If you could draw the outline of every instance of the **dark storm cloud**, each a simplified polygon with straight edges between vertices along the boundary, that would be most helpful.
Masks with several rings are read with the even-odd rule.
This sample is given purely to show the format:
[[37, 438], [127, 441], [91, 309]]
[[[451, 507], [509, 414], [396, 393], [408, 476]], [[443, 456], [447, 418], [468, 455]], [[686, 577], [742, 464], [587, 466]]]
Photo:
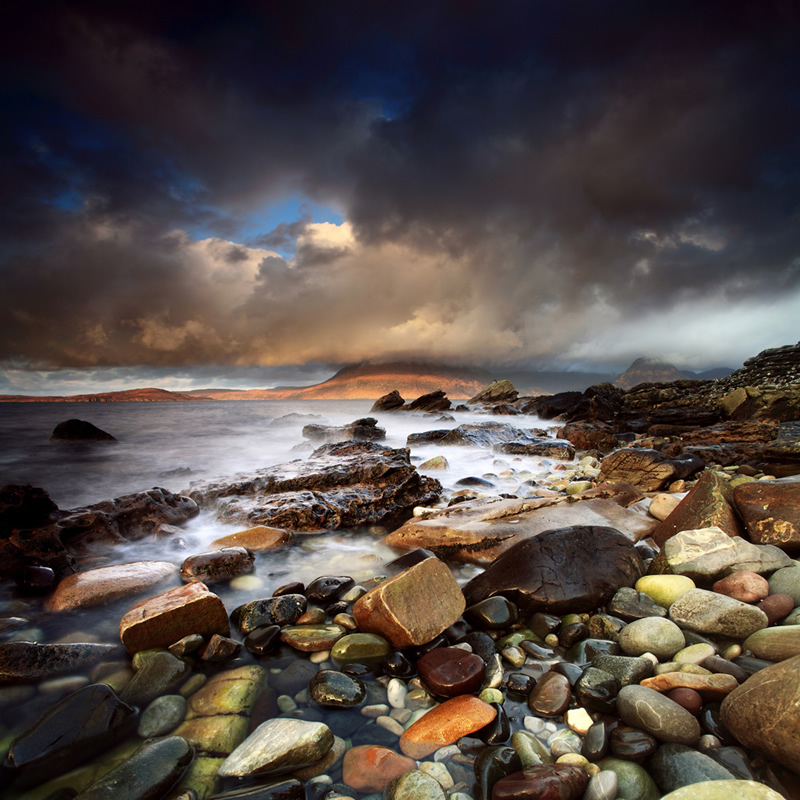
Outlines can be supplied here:
[[[752, 309], [752, 332], [765, 328], [759, 310], [773, 305], [772, 327], [763, 342], [704, 353], [746, 357], [761, 347], [797, 340], [791, 322], [800, 289], [800, 14], [789, 2], [502, 2], [259, 4], [246, 3], [93, 3], [16, 4], [5, 27], [0, 215], [3, 282], [0, 356], [56, 365], [297, 363], [310, 359], [341, 361], [406, 352], [468, 360], [545, 361], [564, 356], [623, 362], [666, 335], [665, 349], [700, 348], [696, 329], [673, 324], [681, 313], [723, 320], [726, 308]], [[242, 229], [242, 219], [287, 192], [342, 209], [354, 232], [317, 229], [308, 214], [255, 235]], [[271, 250], [297, 247], [293, 263]]]

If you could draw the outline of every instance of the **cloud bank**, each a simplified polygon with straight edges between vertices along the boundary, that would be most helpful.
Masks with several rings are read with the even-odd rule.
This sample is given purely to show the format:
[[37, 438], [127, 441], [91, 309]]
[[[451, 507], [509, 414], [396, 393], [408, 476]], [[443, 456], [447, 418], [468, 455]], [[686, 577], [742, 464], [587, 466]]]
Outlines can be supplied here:
[[[207, 364], [234, 369], [419, 356], [474, 364], [618, 366], [657, 351], [683, 367], [737, 366], [754, 352], [800, 339], [800, 12], [789, 2], [613, 2], [331, 4], [125, 4], [58, 2], [13, 8], [3, 59], [0, 195], [0, 361], [38, 369], [137, 366], [178, 370]], [[259, 228], [261, 216], [291, 194], [337, 210], [344, 223], [317, 222], [307, 213]]]

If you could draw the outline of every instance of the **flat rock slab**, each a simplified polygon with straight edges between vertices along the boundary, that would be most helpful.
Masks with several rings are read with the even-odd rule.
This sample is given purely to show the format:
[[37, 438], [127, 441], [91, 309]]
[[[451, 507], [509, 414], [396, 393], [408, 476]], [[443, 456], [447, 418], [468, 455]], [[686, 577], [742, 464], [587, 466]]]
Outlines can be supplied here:
[[130, 595], [136, 594], [177, 576], [179, 570], [173, 563], [157, 561], [142, 561], [97, 568], [76, 573], [67, 577], [60, 582], [46, 604], [48, 611], [59, 612], [105, 604]]
[[610, 499], [590, 499], [570, 502], [563, 498], [544, 498], [528, 501], [493, 499], [461, 503], [424, 518], [414, 518], [386, 537], [383, 542], [394, 549], [407, 550], [426, 548], [443, 558], [486, 566], [520, 541], [536, 536], [545, 531], [572, 526], [607, 526], [613, 528], [634, 542], [646, 537], [657, 523], [646, 515], [629, 510]]
[[482, 573], [468, 582], [463, 590], [470, 605], [493, 595], [501, 594], [514, 602], [523, 614], [541, 611], [557, 614], [592, 611], [610, 600], [621, 586], [632, 587], [644, 571], [644, 564], [633, 543], [619, 532], [609, 527], [575, 526], [547, 531], [518, 543], [504, 553]]
[[436, 557], [425, 559], [382, 583], [360, 598], [353, 606], [352, 613], [361, 631], [381, 635], [398, 648], [422, 645], [434, 639], [460, 617], [466, 606], [464, 595], [455, 580], [449, 567]]
[[291, 543], [294, 539], [294, 534], [284, 529], [260, 525], [241, 531], [224, 536], [212, 542], [210, 546], [220, 548], [234, 546], [245, 547], [254, 552], [258, 552], [276, 549]]
[[625, 448], [615, 451], [602, 460], [599, 481], [619, 482], [628, 483], [638, 487], [645, 491], [657, 491], [665, 486], [676, 477], [676, 467], [661, 453], [655, 450], [639, 448]]
[[670, 618], [681, 627], [702, 634], [723, 636], [738, 639], [744, 639], [759, 630], [768, 626], [768, 620], [766, 614], [755, 606], [710, 591], [694, 588], [685, 593], [670, 606], [669, 613]]
[[9, 642], [0, 644], [0, 681], [30, 680], [50, 678], [74, 671], [91, 667], [99, 662], [113, 658], [118, 649], [116, 645], [95, 643], [47, 644], [28, 642]]
[[125, 614], [120, 623], [120, 637], [125, 648], [132, 654], [144, 649], [156, 647], [166, 647], [191, 634], [198, 634], [207, 638], [215, 634], [228, 637], [230, 630], [227, 611], [221, 599], [199, 581], [174, 589], [138, 604]]
[[374, 522], [416, 505], [423, 505], [434, 501], [441, 492], [441, 485], [435, 479], [420, 475], [411, 463], [408, 449], [393, 449], [371, 442], [350, 442], [323, 445], [308, 458], [250, 473], [191, 485], [189, 495], [203, 508], [217, 508], [221, 520], [297, 530], [323, 530]]
[[756, 481], [735, 487], [733, 494], [733, 501], [743, 520], [751, 541], [761, 544], [775, 545], [794, 553], [800, 550], [800, 482], [773, 482]]

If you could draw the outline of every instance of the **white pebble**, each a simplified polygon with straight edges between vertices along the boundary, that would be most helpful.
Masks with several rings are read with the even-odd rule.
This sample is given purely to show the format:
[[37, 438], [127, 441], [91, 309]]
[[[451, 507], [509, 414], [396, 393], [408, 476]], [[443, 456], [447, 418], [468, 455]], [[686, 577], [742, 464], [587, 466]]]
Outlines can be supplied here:
[[389, 716], [393, 719], [397, 720], [401, 725], [405, 724], [409, 719], [413, 713], [411, 709], [405, 708], [396, 708], [389, 711]]
[[279, 710], [283, 713], [288, 713], [298, 708], [297, 704], [293, 698], [287, 695], [279, 695], [276, 701]]
[[446, 760], [459, 753], [460, 751], [457, 745], [454, 744], [448, 745], [438, 749], [433, 755], [434, 761], [440, 762]]
[[451, 788], [454, 784], [453, 779], [445, 765], [439, 762], [431, 761], [425, 761], [420, 764], [419, 769], [424, 773], [435, 779], [445, 790]]
[[320, 651], [312, 652], [309, 657], [310, 662], [316, 664], [320, 664], [326, 661], [330, 656], [330, 650]]
[[397, 678], [392, 678], [387, 687], [387, 695], [389, 704], [395, 708], [400, 708], [404, 707], [406, 698], [408, 691], [406, 686], [403, 681]]
[[364, 716], [370, 718], [375, 719], [381, 716], [387, 715], [389, 712], [389, 706], [385, 704], [376, 704], [372, 705], [366, 706], [362, 708], [360, 713]]
[[537, 734], [545, 730], [545, 721], [538, 717], [530, 716], [526, 716], [523, 721], [524, 727], [532, 733]]
[[375, 719], [378, 725], [399, 737], [404, 733], [404, 727], [400, 723], [388, 716], [382, 716]]

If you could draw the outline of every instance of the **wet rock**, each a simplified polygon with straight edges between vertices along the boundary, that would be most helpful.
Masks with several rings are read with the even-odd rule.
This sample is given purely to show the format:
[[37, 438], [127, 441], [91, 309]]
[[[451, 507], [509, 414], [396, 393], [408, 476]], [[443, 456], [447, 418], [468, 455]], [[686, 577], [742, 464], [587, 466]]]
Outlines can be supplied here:
[[294, 534], [287, 530], [262, 525], [251, 528], [219, 538], [212, 542], [211, 546], [216, 548], [235, 547], [243, 547], [255, 552], [259, 552], [277, 549], [291, 543], [294, 539]]
[[207, 644], [200, 653], [200, 660], [207, 662], [218, 663], [226, 661], [237, 656], [242, 649], [242, 643], [218, 634], [213, 634], [209, 639]]
[[371, 412], [383, 412], [396, 411], [402, 408], [405, 404], [405, 400], [396, 389], [376, 400], [371, 409]]
[[417, 398], [406, 405], [403, 410], [418, 412], [447, 411], [451, 408], [451, 403], [443, 390], [436, 390], [423, 395]]
[[251, 601], [235, 608], [231, 615], [231, 621], [243, 635], [247, 635], [257, 628], [266, 625], [293, 625], [306, 612], [307, 602], [305, 595], [297, 593], [289, 593], [258, 600]]
[[[213, 800], [306, 800], [307, 795], [302, 781], [294, 777], [272, 780], [230, 790], [222, 793], [215, 794]], [[173, 796], [174, 800], [194, 800], [194, 797], [182, 795], [178, 797]]]
[[642, 729], [662, 742], [672, 742], [689, 745], [696, 744], [701, 732], [699, 723], [691, 714], [675, 702], [653, 690], [640, 686], [629, 685], [622, 688], [617, 696], [617, 713], [630, 726]]
[[74, 671], [86, 669], [100, 662], [114, 657], [118, 649], [115, 645], [88, 643], [60, 644], [46, 644], [20, 641], [0, 643], [0, 681], [35, 680], [50, 678]]
[[282, 774], [314, 763], [324, 757], [333, 745], [334, 735], [325, 723], [285, 718], [278, 718], [264, 722], [228, 756], [219, 768], [218, 773], [223, 778]]
[[726, 674], [706, 675], [699, 675], [687, 672], [676, 671], [653, 676], [642, 681], [640, 685], [664, 693], [670, 693], [677, 689], [690, 689], [699, 694], [707, 701], [720, 701], [739, 685], [737, 679], [731, 675]]
[[426, 470], [445, 470], [449, 469], [449, 463], [444, 456], [436, 456], [419, 465], [419, 469]]
[[198, 634], [208, 637], [216, 633], [227, 637], [230, 632], [227, 612], [222, 601], [202, 583], [190, 583], [159, 595], [135, 606], [124, 615], [120, 623], [120, 637], [128, 652], [132, 654], [145, 649], [168, 646], [187, 635]]
[[432, 640], [456, 621], [464, 611], [466, 604], [461, 590], [448, 567], [437, 558], [428, 558], [383, 582], [360, 598], [353, 606], [352, 614], [362, 632], [376, 633], [388, 639], [396, 649], [422, 645]]
[[264, 624], [256, 628], [249, 633], [244, 640], [244, 645], [247, 650], [258, 658], [268, 654], [276, 650], [280, 643], [280, 626], [268, 624]]
[[[655, 617], [666, 617], [667, 611], [646, 593], [623, 585], [614, 595], [608, 603], [608, 610], [611, 615], [630, 622], [641, 619]], [[636, 585], [649, 576], [644, 576], [636, 581]]]
[[308, 584], [306, 588], [305, 594], [308, 600], [326, 606], [338, 599], [344, 593], [354, 585], [354, 581], [352, 577], [346, 576], [323, 576], [317, 578]]
[[476, 781], [474, 794], [477, 800], [487, 800], [493, 796], [493, 791], [498, 781], [507, 776], [517, 772], [523, 767], [520, 757], [514, 748], [500, 745], [485, 747], [477, 752], [473, 765]]
[[656, 491], [669, 484], [676, 476], [676, 470], [673, 464], [660, 452], [641, 448], [625, 448], [615, 451], [602, 460], [599, 481], [619, 482], [628, 483], [638, 487], [645, 492]]
[[519, 439], [515, 441], [498, 444], [493, 448], [495, 452], [508, 455], [527, 456], [536, 456], [567, 460], [572, 460], [575, 456], [575, 449], [571, 443], [565, 440], [536, 438]]
[[651, 735], [640, 729], [622, 725], [618, 725], [610, 732], [609, 747], [613, 756], [640, 763], [658, 749], [658, 741]]
[[733, 501], [744, 522], [750, 540], [759, 544], [772, 544], [793, 553], [800, 550], [800, 482], [776, 482], [758, 481], [738, 486], [733, 491]]
[[121, 700], [107, 684], [91, 684], [71, 694], [56, 704], [29, 730], [15, 739], [11, 744], [7, 758], [16, 787], [21, 789], [31, 787], [78, 765], [109, 749], [132, 732], [136, 725], [136, 710]]
[[78, 795], [81, 800], [105, 800], [111, 796], [126, 800], [143, 800], [165, 796], [174, 785], [178, 782], [193, 758], [195, 750], [181, 737], [175, 735], [147, 740], [130, 756]]
[[327, 669], [317, 672], [309, 683], [309, 692], [313, 700], [324, 708], [352, 708], [361, 704], [366, 696], [366, 688], [364, 683], [359, 679], [339, 671]]
[[345, 442], [324, 445], [313, 452], [309, 458], [267, 468], [255, 473], [191, 485], [190, 494], [202, 508], [217, 508], [219, 518], [297, 530], [331, 529], [379, 521], [413, 506], [430, 504], [439, 496], [442, 486], [433, 478], [421, 476], [411, 464], [408, 449], [393, 449], [371, 442]]
[[619, 644], [624, 653], [629, 656], [639, 656], [645, 653], [652, 653], [661, 661], [667, 661], [685, 645], [685, 637], [679, 626], [670, 620], [659, 617], [647, 617], [630, 623], [621, 632], [618, 639]]
[[615, 800], [618, 792], [618, 779], [616, 773], [609, 770], [603, 770], [590, 778], [586, 791], [584, 795], [584, 800]]
[[463, 591], [470, 605], [498, 593], [512, 600], [525, 615], [539, 610], [555, 613], [590, 611], [607, 602], [621, 586], [631, 586], [643, 574], [644, 565], [632, 542], [612, 528], [587, 526], [552, 530], [518, 543], [503, 554], [482, 573], [467, 583]]
[[286, 626], [282, 629], [280, 635], [281, 641], [302, 652], [317, 652], [329, 650], [334, 646], [337, 641], [347, 633], [346, 629], [339, 625], [333, 624], [321, 625], [307, 624], [303, 625]]
[[492, 596], [466, 608], [464, 612], [464, 618], [475, 627], [482, 630], [499, 630], [510, 627], [517, 621], [518, 613], [513, 603], [501, 596]]
[[219, 784], [217, 770], [223, 761], [246, 737], [251, 713], [266, 683], [266, 671], [260, 666], [252, 665], [218, 673], [188, 698], [186, 718], [174, 732], [187, 740], [196, 749], [196, 756], [181, 784], [182, 788], [196, 790], [200, 796], [207, 797], [214, 794]]
[[419, 770], [413, 770], [400, 775], [388, 783], [383, 792], [383, 800], [445, 800], [446, 796], [445, 792], [437, 780]]
[[383, 637], [376, 634], [356, 632], [348, 634], [337, 640], [331, 651], [331, 659], [337, 667], [341, 668], [349, 664], [356, 663], [371, 667], [376, 667], [383, 663], [390, 655], [392, 650], [391, 644]]
[[115, 437], [99, 428], [90, 422], [76, 419], [71, 419], [58, 424], [53, 431], [50, 438], [52, 442], [53, 440], [64, 441], [93, 441], [114, 442], [118, 440]]
[[607, 714], [613, 714], [615, 709], [615, 699], [618, 693], [619, 685], [614, 675], [594, 666], [587, 667], [575, 685], [575, 694], [580, 704], [589, 711]]
[[753, 606], [716, 593], [701, 589], [693, 589], [683, 595], [671, 605], [669, 613], [671, 619], [683, 628], [703, 634], [725, 636], [737, 639], [744, 639], [756, 631], [767, 627], [768, 621], [764, 612]]
[[660, 546], [669, 538], [680, 531], [693, 530], [712, 527], [717, 527], [730, 536], [744, 536], [744, 529], [733, 506], [733, 491], [728, 481], [721, 477], [716, 472], [708, 470], [702, 473], [696, 484], [688, 493], [671, 514], [654, 529], [652, 539]]
[[632, 684], [638, 684], [653, 673], [653, 663], [650, 659], [609, 654], [596, 654], [592, 660], [592, 665], [613, 675], [621, 687]]
[[668, 743], [660, 746], [649, 762], [649, 771], [662, 792], [668, 793], [682, 787], [706, 781], [735, 780], [737, 777], [707, 755], [680, 744]]
[[579, 451], [590, 450], [610, 451], [618, 446], [618, 441], [611, 426], [605, 423], [584, 421], [571, 423], [557, 430], [556, 434], [559, 438], [567, 440]]
[[175, 691], [188, 676], [189, 668], [188, 663], [163, 650], [150, 656], [136, 672], [131, 680], [122, 691], [120, 695], [122, 700], [131, 704], [145, 706], [162, 693]]
[[351, 748], [345, 753], [342, 766], [342, 779], [349, 786], [364, 794], [383, 791], [392, 780], [416, 768], [416, 761], [402, 755], [391, 749], [380, 745], [360, 745]]
[[589, 781], [589, 777], [585, 770], [575, 765], [558, 763], [526, 767], [521, 771], [500, 779], [494, 786], [492, 800], [523, 800], [534, 797], [544, 800], [579, 800], [583, 795]]
[[303, 437], [314, 442], [325, 443], [343, 442], [351, 440], [360, 441], [379, 441], [385, 439], [386, 433], [385, 429], [377, 426], [377, 419], [370, 417], [366, 417], [343, 426], [336, 427], [317, 424], [311, 424], [304, 426], [302, 433]]
[[177, 569], [173, 563], [157, 561], [141, 561], [96, 568], [76, 573], [61, 580], [45, 605], [49, 611], [59, 612], [105, 604], [145, 590], [177, 576]]
[[143, 738], [149, 738], [168, 734], [178, 726], [184, 719], [187, 705], [184, 697], [178, 694], [167, 694], [155, 698], [147, 707], [142, 714], [137, 731], [138, 735]]
[[253, 552], [244, 547], [236, 546], [213, 551], [196, 554], [185, 559], [180, 568], [180, 578], [186, 583], [195, 582], [212, 583], [226, 581], [236, 576], [249, 573], [253, 570], [255, 558]]
[[433, 708], [408, 728], [400, 738], [400, 748], [405, 755], [418, 760], [426, 757], [441, 747], [456, 742], [459, 738], [475, 733], [494, 719], [496, 712], [491, 705], [470, 694], [452, 698]]
[[570, 684], [566, 677], [554, 671], [546, 672], [532, 690], [527, 701], [529, 708], [535, 713], [541, 716], [558, 716], [564, 713], [569, 706], [572, 696]]
[[420, 677], [434, 694], [446, 697], [475, 693], [479, 691], [482, 685], [486, 671], [486, 663], [477, 655], [457, 648], [446, 647], [434, 649], [423, 655], [417, 662], [417, 668]]

